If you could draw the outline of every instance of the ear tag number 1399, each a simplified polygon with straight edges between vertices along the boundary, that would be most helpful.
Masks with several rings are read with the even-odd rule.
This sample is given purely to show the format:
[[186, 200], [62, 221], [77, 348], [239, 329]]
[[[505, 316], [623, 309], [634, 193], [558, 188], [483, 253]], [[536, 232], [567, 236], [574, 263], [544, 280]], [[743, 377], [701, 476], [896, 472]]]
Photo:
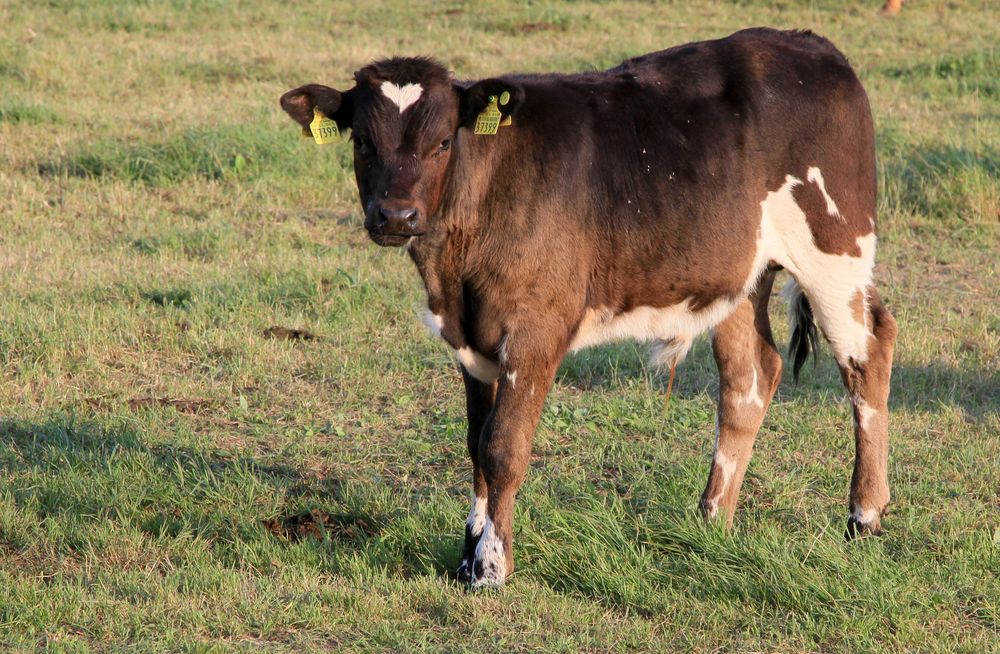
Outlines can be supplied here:
[[339, 130], [335, 121], [325, 116], [318, 107], [313, 107], [314, 119], [309, 125], [308, 132], [304, 129], [303, 136], [312, 136], [316, 143], [321, 145], [331, 143], [337, 141], [340, 136]]

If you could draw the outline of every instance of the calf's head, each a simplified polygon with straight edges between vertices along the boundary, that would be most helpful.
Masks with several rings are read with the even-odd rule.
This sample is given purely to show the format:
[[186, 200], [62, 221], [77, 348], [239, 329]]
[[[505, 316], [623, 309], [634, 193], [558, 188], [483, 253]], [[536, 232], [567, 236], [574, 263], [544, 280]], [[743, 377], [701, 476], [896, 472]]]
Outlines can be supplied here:
[[354, 168], [367, 231], [373, 240], [380, 245], [399, 245], [434, 230], [435, 216], [440, 208], [453, 156], [461, 137], [472, 137], [471, 127], [492, 97], [499, 97], [506, 90], [510, 99], [500, 110], [503, 115], [511, 115], [524, 94], [521, 86], [498, 79], [488, 79], [473, 84], [455, 83], [442, 65], [428, 58], [394, 58], [372, 63], [354, 74], [355, 86], [344, 93], [323, 85], [311, 84], [288, 91], [281, 98], [281, 107], [297, 122], [306, 128], [314, 120], [314, 107], [336, 122], [340, 131], [350, 128], [354, 149]]

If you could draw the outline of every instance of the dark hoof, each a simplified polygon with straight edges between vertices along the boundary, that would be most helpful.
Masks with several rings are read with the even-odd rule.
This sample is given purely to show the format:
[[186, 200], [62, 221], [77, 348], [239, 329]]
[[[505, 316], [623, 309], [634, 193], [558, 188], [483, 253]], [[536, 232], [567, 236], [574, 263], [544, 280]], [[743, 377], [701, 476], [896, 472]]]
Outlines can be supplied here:
[[470, 584], [474, 582], [473, 563], [470, 559], [463, 559], [460, 563], [456, 572], [456, 580], [461, 583]]
[[880, 524], [877, 520], [872, 524], [863, 523], [853, 516], [848, 518], [847, 528], [845, 532], [845, 540], [850, 541], [869, 536], [882, 536], [882, 531]]
[[470, 526], [466, 523], [463, 549], [459, 565], [456, 571], [456, 578], [459, 582], [469, 584], [475, 583], [476, 575], [474, 571], [475, 558], [475, 554], [479, 539], [480, 534], [473, 535]]

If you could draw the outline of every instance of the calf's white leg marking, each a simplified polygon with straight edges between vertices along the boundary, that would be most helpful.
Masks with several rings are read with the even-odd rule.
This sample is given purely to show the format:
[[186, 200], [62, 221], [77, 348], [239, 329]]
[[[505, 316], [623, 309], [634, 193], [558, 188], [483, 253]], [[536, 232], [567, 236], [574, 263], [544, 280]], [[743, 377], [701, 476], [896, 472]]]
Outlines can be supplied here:
[[851, 513], [851, 518], [857, 522], [866, 525], [872, 524], [879, 516], [879, 511], [873, 508], [867, 509], [857, 508]]
[[504, 548], [502, 539], [489, 518], [487, 516], [484, 528], [476, 549], [475, 557], [477, 563], [481, 564], [483, 577], [473, 580], [473, 588], [488, 587], [496, 588], [502, 586], [506, 577], [506, 560], [504, 554]]
[[707, 511], [710, 518], [716, 517], [719, 503], [725, 494], [736, 469], [737, 461], [724, 453], [719, 451], [717, 447], [713, 460], [713, 464], [719, 467], [722, 474], [722, 478], [718, 493], [707, 500]]
[[487, 520], [487, 499], [473, 496], [469, 515], [467, 519], [467, 525], [473, 537], [478, 537], [482, 532]]
[[505, 334], [502, 338], [499, 346], [497, 351], [498, 351], [499, 360], [501, 364], [505, 364], [507, 360], [508, 356], [508, 346], [510, 338], [510, 334]]
[[756, 404], [761, 410], [764, 406], [764, 403], [760, 395], [758, 385], [758, 375], [756, 366], [752, 366], [752, 380], [750, 388], [747, 391], [738, 401], [740, 405]]
[[391, 101], [398, 106], [400, 114], [420, 99], [422, 92], [422, 85], [415, 83], [410, 83], [401, 87], [393, 82], [385, 81], [379, 86], [383, 94]]
[[853, 400], [858, 412], [858, 424], [862, 431], [867, 431], [871, 421], [878, 412], [876, 409], [871, 408], [863, 398], [859, 396], [854, 396]]

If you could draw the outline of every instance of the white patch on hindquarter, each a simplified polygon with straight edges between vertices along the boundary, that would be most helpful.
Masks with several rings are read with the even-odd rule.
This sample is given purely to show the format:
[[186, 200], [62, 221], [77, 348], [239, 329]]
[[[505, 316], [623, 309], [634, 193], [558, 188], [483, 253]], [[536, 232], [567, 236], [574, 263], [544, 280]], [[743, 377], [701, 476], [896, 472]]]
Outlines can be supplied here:
[[456, 357], [460, 364], [475, 378], [484, 383], [491, 383], [497, 380], [499, 376], [499, 365], [481, 354], [466, 346], [455, 352]]
[[512, 371], [507, 373], [507, 378], [512, 388], [516, 387], [516, 383], [517, 371]]
[[503, 541], [500, 535], [495, 528], [491, 520], [487, 516], [483, 531], [476, 548], [475, 556], [476, 562], [482, 565], [482, 577], [474, 579], [472, 586], [475, 588], [488, 587], [496, 588], [502, 586], [506, 578], [506, 562]]
[[428, 308], [422, 311], [422, 321], [430, 333], [436, 337], [440, 337], [444, 324], [444, 320], [442, 316], [437, 314], [432, 313]]
[[487, 499], [473, 496], [469, 515], [467, 519], [467, 525], [473, 537], [478, 537], [483, 531], [487, 519]]
[[826, 204], [828, 214], [838, 218], [843, 219], [833, 199], [827, 192], [822, 174], [819, 168], [815, 167], [810, 167], [807, 172], [807, 181], [816, 184], [824, 197]]
[[381, 84], [380, 89], [386, 97], [398, 106], [400, 114], [420, 99], [422, 92], [422, 85], [415, 83], [410, 83], [401, 87], [393, 82], [385, 81]]
[[817, 248], [805, 214], [795, 201], [792, 190], [803, 182], [791, 175], [786, 175], [785, 181], [779, 189], [769, 193], [761, 203], [762, 215], [758, 247], [763, 249], [767, 258], [783, 266], [804, 290], [821, 329], [831, 345], [838, 363], [848, 366], [850, 358], [862, 364], [868, 359], [868, 341], [872, 336], [869, 330], [855, 321], [850, 305], [852, 299], [871, 284], [876, 238], [874, 232], [858, 237], [856, 241], [861, 257], [825, 253]]

